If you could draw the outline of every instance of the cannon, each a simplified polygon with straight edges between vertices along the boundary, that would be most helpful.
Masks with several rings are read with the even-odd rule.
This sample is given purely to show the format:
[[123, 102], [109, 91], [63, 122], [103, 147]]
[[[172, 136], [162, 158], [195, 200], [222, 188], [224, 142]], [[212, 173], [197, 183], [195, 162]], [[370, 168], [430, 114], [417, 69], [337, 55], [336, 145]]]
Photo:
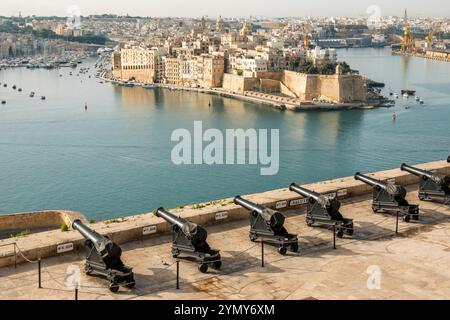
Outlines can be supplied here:
[[121, 257], [122, 252], [121, 248], [106, 236], [103, 236], [88, 227], [79, 220], [77, 219], [72, 224], [73, 229], [78, 230], [82, 236], [86, 239], [85, 244], [86, 249], [85, 272], [88, 275], [97, 275], [105, 278], [110, 281], [109, 287], [110, 291], [115, 293], [118, 292], [120, 284], [132, 290], [135, 286], [134, 275], [131, 268], [123, 264]]
[[447, 162], [450, 163], [450, 155], [447, 159]]
[[174, 258], [182, 257], [183, 258], [193, 259], [199, 263], [198, 270], [205, 274], [208, 270], [209, 265], [214, 269], [219, 270], [222, 265], [220, 251], [213, 249], [208, 245], [207, 240], [208, 233], [203, 227], [176, 216], [163, 208], [159, 208], [156, 212], [156, 216], [165, 219], [172, 227], [173, 232], [172, 253]]
[[341, 202], [335, 197], [331, 197], [319, 194], [313, 191], [304, 188], [294, 183], [289, 186], [289, 190], [307, 198], [308, 200], [306, 220], [308, 226], [312, 227], [315, 224], [322, 226], [335, 226], [336, 235], [340, 238], [343, 237], [345, 232], [352, 237], [354, 231], [353, 220], [351, 219], [344, 218], [340, 212]]
[[419, 220], [419, 206], [410, 204], [408, 202], [405, 198], [407, 194], [406, 189], [402, 186], [392, 183], [386, 183], [358, 173], [356, 173], [354, 177], [355, 179], [363, 182], [373, 187], [373, 199], [372, 208], [375, 213], [382, 211], [391, 214], [400, 214], [405, 222], [410, 222], [412, 218], [414, 220]]
[[250, 239], [253, 243], [258, 240], [262, 242], [277, 246], [278, 247], [278, 251], [281, 255], [285, 255], [289, 247], [291, 252], [298, 252], [299, 248], [297, 235], [293, 234], [289, 234], [284, 226], [285, 218], [283, 214], [277, 211], [265, 207], [242, 198], [241, 196], [236, 196], [234, 199], [234, 203], [241, 206], [251, 212], [250, 217], [250, 224], [251, 228], [249, 234]]
[[401, 165], [401, 170], [408, 172], [416, 176], [420, 177], [419, 195], [419, 199], [423, 200], [442, 201], [446, 203], [450, 201], [450, 175], [443, 175], [424, 170], [404, 164]]

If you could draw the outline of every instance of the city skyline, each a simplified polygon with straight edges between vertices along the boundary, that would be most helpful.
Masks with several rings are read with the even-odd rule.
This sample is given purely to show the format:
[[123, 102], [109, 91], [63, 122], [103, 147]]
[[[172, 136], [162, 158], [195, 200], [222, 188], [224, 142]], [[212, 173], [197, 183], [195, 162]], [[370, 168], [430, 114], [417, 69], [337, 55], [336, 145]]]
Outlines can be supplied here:
[[20, 13], [24, 16], [67, 16], [71, 6], [79, 6], [81, 15], [102, 14], [110, 14], [159, 17], [199, 17], [207, 15], [212, 18], [219, 16], [228, 17], [247, 17], [251, 16], [264, 17], [287, 17], [322, 16], [369, 17], [374, 11], [367, 12], [370, 6], [379, 6], [381, 16], [402, 16], [406, 7], [410, 16], [427, 17], [450, 17], [450, 3], [434, 0], [430, 0], [425, 6], [417, 1], [409, 1], [403, 0], [394, 2], [386, 0], [364, 0], [360, 1], [352, 0], [341, 1], [339, 6], [336, 6], [336, 2], [331, 0], [321, 0], [302, 2], [291, 0], [279, 0], [276, 7], [265, 1], [248, 0], [243, 3], [236, 0], [232, 0], [219, 4], [205, 0], [191, 0], [186, 7], [186, 1], [178, 0], [173, 0], [168, 3], [162, 3], [152, 4], [143, 0], [132, 0], [132, 7], [116, 0], [95, 2], [84, 0], [75, 1], [71, 0], [43, 0], [38, 3], [25, 0], [3, 0], [0, 4], [0, 11], [3, 16], [16, 16]]

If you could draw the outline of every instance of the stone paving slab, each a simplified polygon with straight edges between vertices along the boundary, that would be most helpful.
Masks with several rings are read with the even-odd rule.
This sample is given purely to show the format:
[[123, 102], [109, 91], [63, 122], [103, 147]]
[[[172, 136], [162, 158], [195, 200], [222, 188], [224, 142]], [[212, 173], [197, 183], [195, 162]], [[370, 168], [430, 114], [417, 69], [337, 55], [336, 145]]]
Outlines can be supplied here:
[[[355, 228], [354, 238], [337, 239], [337, 251], [332, 248], [332, 232], [322, 228], [310, 228], [306, 226], [304, 210], [287, 212], [286, 226], [289, 232], [299, 234], [301, 253], [281, 256], [271, 246], [265, 246], [265, 268], [261, 267], [261, 249], [260, 244], [250, 242], [248, 236], [248, 221], [243, 220], [208, 227], [210, 245], [221, 250], [223, 261], [222, 271], [211, 270], [206, 275], [198, 272], [196, 264], [184, 261], [180, 262], [181, 278], [181, 290], [175, 290], [175, 263], [170, 253], [171, 236], [163, 236], [122, 245], [124, 262], [134, 268], [137, 287], [133, 290], [121, 289], [117, 295], [109, 292], [106, 281], [81, 275], [80, 299], [122, 300], [127, 299], [241, 299], [245, 300], [264, 299], [450, 299], [450, 207], [430, 202], [420, 202], [417, 198], [416, 186], [410, 186], [408, 200], [413, 203], [420, 203], [422, 216], [420, 221], [409, 223], [400, 222], [400, 234], [395, 236], [395, 217], [383, 214], [374, 214], [371, 210], [371, 198], [368, 194], [345, 201], [341, 211], [345, 217], [354, 218]], [[37, 265], [31, 264], [0, 268], [0, 299], [74, 299], [74, 292], [65, 288], [67, 266], [76, 265], [83, 271], [83, 252], [43, 260], [42, 289], [37, 289]], [[381, 272], [380, 289], [369, 290], [367, 284], [369, 277], [368, 270], [372, 265], [378, 267]]]

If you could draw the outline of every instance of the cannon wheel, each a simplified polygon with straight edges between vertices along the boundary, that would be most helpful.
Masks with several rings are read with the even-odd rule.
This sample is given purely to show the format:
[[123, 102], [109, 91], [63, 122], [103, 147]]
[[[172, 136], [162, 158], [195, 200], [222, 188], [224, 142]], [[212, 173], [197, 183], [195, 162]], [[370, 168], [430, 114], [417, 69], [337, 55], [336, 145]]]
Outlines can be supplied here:
[[290, 251], [295, 253], [299, 251], [299, 247], [298, 243], [295, 243], [290, 246]]
[[344, 235], [344, 231], [340, 228], [336, 231], [336, 235], [337, 237], [342, 239]]
[[85, 274], [87, 275], [91, 275], [93, 271], [93, 270], [92, 266], [91, 266], [87, 264], [86, 264], [84, 268]]
[[403, 217], [403, 221], [407, 223], [409, 223], [411, 221], [411, 217], [408, 215], [404, 215]]
[[221, 261], [217, 261], [212, 264], [213, 269], [218, 270], [220, 270], [222, 265], [222, 262]]
[[279, 247], [278, 250], [279, 254], [284, 255], [286, 255], [287, 251], [287, 248], [283, 246], [284, 247]]
[[114, 293], [117, 293], [119, 290], [119, 285], [113, 282], [114, 283], [110, 283], [109, 288], [110, 291]]
[[136, 283], [133, 277], [131, 277], [128, 279], [128, 283], [126, 284], [126, 288], [130, 289], [134, 289], [136, 285]]
[[208, 265], [206, 264], [201, 264], [198, 266], [198, 270], [202, 273], [207, 273], [208, 269]]

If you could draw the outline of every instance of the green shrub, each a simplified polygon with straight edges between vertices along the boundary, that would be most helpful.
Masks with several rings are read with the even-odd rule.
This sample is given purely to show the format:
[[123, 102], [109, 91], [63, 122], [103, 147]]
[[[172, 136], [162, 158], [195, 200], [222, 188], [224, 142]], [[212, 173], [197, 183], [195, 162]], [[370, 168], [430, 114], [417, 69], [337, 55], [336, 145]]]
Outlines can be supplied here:
[[15, 234], [11, 234], [10, 237], [13, 238], [17, 238], [24, 237], [32, 233], [28, 230], [24, 230]]

